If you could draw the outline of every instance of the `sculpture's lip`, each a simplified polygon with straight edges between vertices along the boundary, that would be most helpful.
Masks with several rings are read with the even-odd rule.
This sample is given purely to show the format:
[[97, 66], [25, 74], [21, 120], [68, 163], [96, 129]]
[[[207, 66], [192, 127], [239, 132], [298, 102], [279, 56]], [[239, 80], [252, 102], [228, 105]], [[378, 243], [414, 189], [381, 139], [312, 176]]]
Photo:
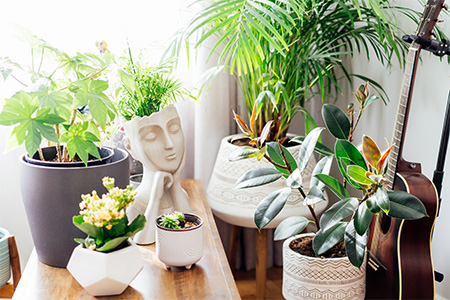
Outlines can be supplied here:
[[176, 153], [173, 153], [166, 155], [166, 159], [169, 160], [174, 160], [176, 158], [177, 154]]

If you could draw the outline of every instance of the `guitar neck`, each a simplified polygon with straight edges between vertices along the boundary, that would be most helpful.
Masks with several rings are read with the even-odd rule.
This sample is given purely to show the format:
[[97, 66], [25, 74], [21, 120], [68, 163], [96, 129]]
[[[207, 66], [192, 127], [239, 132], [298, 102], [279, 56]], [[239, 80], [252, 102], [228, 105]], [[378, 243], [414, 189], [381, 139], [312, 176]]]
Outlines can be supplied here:
[[389, 189], [387, 190], [392, 190], [395, 174], [405, 168], [403, 164], [402, 153], [410, 105], [412, 95], [413, 85], [418, 58], [420, 50], [420, 45], [413, 43], [410, 47], [406, 62], [405, 71], [403, 79], [396, 120], [393, 134], [392, 143], [393, 147], [390, 156], [387, 173], [385, 177], [389, 184], [385, 186]]

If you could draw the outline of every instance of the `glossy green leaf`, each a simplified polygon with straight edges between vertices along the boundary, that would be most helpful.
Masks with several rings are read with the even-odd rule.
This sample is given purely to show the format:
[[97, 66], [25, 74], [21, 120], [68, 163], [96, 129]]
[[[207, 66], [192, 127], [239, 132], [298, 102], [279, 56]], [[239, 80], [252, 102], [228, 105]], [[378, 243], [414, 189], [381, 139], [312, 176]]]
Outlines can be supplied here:
[[382, 188], [378, 188], [375, 194], [375, 199], [377, 204], [387, 215], [390, 209], [390, 204], [387, 192]]
[[310, 182], [310, 187], [316, 186], [319, 190], [323, 191], [325, 187], [325, 184], [318, 179], [315, 175], [319, 174], [323, 174], [328, 175], [330, 171], [332, 162], [332, 157], [330, 156], [325, 156], [319, 160], [313, 170]]
[[277, 216], [284, 206], [291, 192], [291, 188], [282, 188], [284, 189], [277, 190], [271, 193], [259, 203], [255, 211], [254, 216], [254, 220], [255, 224], [260, 231], [263, 228], [268, 224]]
[[239, 189], [243, 188], [247, 188], [261, 186], [275, 181], [282, 177], [282, 173], [277, 170], [273, 168], [260, 168], [258, 169], [254, 169], [249, 171], [239, 178], [236, 183], [235, 187]]
[[313, 249], [316, 255], [320, 255], [327, 251], [339, 242], [344, 238], [345, 229], [348, 223], [344, 222], [341, 222], [336, 224], [332, 227], [326, 231], [320, 230], [315, 235], [313, 242]]
[[353, 220], [354, 226], [355, 229], [358, 234], [361, 235], [365, 234], [370, 225], [371, 222], [374, 214], [371, 212], [366, 203], [362, 203], [358, 206], [358, 210], [357, 210]]
[[277, 241], [285, 239], [293, 236], [302, 232], [311, 221], [302, 216], [293, 216], [287, 218], [280, 223], [277, 227], [274, 233], [274, 240]]
[[352, 264], [357, 267], [360, 268], [363, 262], [366, 251], [366, 247], [368, 239], [368, 232], [366, 232], [362, 235], [359, 235], [356, 231], [352, 222], [351, 222], [346, 226], [344, 239], [346, 252], [349, 259]]
[[343, 199], [351, 197], [350, 196], [347, 191], [341, 183], [332, 177], [328, 175], [324, 174], [318, 174], [314, 176], [323, 183], [340, 199]]
[[317, 127], [312, 130], [305, 138], [303, 142], [299, 151], [298, 162], [298, 167], [301, 173], [305, 169], [314, 151], [316, 144], [321, 133], [324, 128], [320, 127]]
[[387, 192], [390, 203], [390, 209], [388, 215], [395, 218], [411, 220], [409, 219], [418, 219], [427, 216], [426, 208], [420, 200], [416, 197], [406, 192], [396, 190]]
[[359, 166], [367, 170], [367, 167], [363, 157], [358, 149], [351, 143], [346, 140], [338, 139], [335, 144], [335, 154], [338, 161], [341, 158], [347, 158], [351, 160], [354, 164]]
[[[319, 142], [317, 142], [314, 151], [317, 152], [319, 154], [327, 156], [334, 156], [334, 152], [329, 148], [323, 144]], [[292, 139], [291, 140], [291, 141], [296, 142], [302, 144], [305, 138], [306, 137], [296, 137]]]
[[[267, 153], [272, 160], [278, 164], [281, 165], [285, 166], [285, 164], [283, 158], [281, 154], [280, 146], [278, 143], [274, 142], [270, 142], [266, 144], [267, 148]], [[288, 149], [281, 145], [281, 147], [283, 150], [284, 155], [289, 163], [291, 170], [293, 170], [297, 169], [297, 163], [295, 159], [292, 155], [288, 150]], [[278, 170], [283, 173], [286, 177], [290, 175], [289, 171], [285, 169], [275, 166], [277, 170]]]
[[228, 160], [232, 162], [240, 160], [249, 158], [256, 157], [259, 150], [255, 148], [251, 147], [239, 147], [233, 151], [230, 155], [228, 159]]
[[323, 191], [321, 190], [316, 186], [311, 186], [311, 187], [306, 196], [306, 197], [303, 202], [303, 205], [307, 206], [308, 205], [315, 205], [315, 204], [326, 200], [323, 194]]
[[302, 187], [302, 176], [299, 169], [295, 169], [286, 180], [286, 185], [291, 188], [297, 189]]
[[367, 208], [374, 214], [378, 214], [382, 211], [376, 202], [375, 194], [370, 197], [365, 201], [366, 203]]
[[328, 130], [333, 136], [337, 138], [346, 140], [348, 138], [350, 131], [350, 122], [345, 113], [341, 109], [334, 105], [330, 104], [325, 104], [322, 108], [322, 116], [326, 126]]
[[347, 167], [347, 173], [350, 178], [356, 182], [363, 185], [370, 185], [374, 183], [376, 183], [375, 182], [366, 176], [366, 170], [356, 165], [351, 165]]
[[358, 208], [359, 202], [357, 198], [351, 197], [352, 198], [347, 198], [339, 201], [331, 206], [327, 211], [325, 211], [320, 219], [320, 225], [323, 231], [327, 231], [328, 229], [332, 227], [346, 217], [354, 213], [357, 208]]

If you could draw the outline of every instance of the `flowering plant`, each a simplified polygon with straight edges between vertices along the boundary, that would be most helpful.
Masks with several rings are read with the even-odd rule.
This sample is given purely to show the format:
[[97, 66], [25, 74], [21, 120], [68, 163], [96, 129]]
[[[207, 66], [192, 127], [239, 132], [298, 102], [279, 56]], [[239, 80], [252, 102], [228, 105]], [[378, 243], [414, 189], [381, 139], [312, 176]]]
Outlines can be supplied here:
[[91, 194], [81, 195], [83, 200], [79, 205], [81, 210], [79, 215], [73, 217], [73, 222], [75, 226], [88, 235], [85, 239], [77, 238], [74, 240], [86, 248], [103, 252], [113, 250], [119, 246], [136, 233], [144, 228], [146, 220], [143, 215], [138, 215], [129, 225], [125, 209], [134, 202], [136, 192], [132, 190], [131, 184], [125, 189], [120, 189], [114, 186], [115, 182], [114, 178], [104, 177], [102, 181], [108, 192], [100, 198], [95, 190]]

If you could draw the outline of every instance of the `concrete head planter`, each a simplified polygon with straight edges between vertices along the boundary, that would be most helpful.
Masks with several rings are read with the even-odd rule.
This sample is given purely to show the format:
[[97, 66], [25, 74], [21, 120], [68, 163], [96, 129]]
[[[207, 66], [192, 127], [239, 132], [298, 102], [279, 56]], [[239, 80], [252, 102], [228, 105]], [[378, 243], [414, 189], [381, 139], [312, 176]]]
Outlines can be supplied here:
[[[125, 143], [127, 149], [135, 159], [139, 160], [143, 165], [143, 178], [137, 190], [136, 202], [127, 210], [131, 220], [139, 214], [144, 214], [147, 220], [155, 220], [159, 215], [176, 211], [190, 212], [191, 210], [186, 192], [182, 188], [180, 184], [180, 177], [184, 167], [185, 157], [184, 137], [178, 112], [174, 106], [167, 106], [160, 111], [144, 117], [135, 117], [130, 121], [125, 122], [124, 129], [127, 137]], [[133, 238], [137, 244], [149, 244], [155, 242], [155, 225], [148, 221], [145, 228]]]

